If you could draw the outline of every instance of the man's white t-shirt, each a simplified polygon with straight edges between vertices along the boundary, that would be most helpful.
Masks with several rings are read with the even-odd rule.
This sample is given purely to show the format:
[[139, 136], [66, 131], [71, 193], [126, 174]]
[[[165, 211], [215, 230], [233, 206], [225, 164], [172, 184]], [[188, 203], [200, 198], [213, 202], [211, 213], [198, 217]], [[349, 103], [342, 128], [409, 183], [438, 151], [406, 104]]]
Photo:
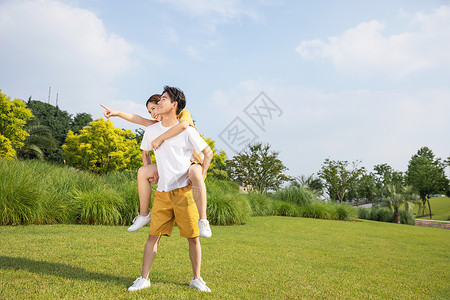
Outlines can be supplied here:
[[[188, 128], [176, 136], [166, 140], [155, 150], [155, 155], [159, 177], [157, 191], [165, 192], [184, 187], [188, 185], [188, 171], [191, 164], [191, 159], [194, 149], [199, 153], [207, 147], [207, 143], [203, 139], [193, 127], [189, 126]], [[141, 145], [141, 149], [145, 151], [152, 150], [151, 142], [172, 127], [164, 127], [161, 121], [147, 127]]]

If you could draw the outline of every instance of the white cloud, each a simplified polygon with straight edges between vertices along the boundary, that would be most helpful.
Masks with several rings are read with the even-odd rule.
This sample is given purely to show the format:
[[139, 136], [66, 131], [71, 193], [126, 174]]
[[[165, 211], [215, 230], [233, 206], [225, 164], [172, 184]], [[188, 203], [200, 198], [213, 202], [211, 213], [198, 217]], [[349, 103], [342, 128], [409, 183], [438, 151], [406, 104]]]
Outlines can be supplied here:
[[[216, 118], [210, 122], [219, 124], [216, 130], [216, 136], [212, 136], [219, 148], [223, 147], [230, 156], [234, 154], [219, 137], [223, 129], [235, 118], [239, 116], [259, 137], [261, 142], [269, 142], [274, 150], [280, 151], [281, 160], [289, 167], [291, 175], [310, 174], [318, 171], [325, 158], [354, 161], [361, 160], [370, 171], [375, 164], [387, 163], [396, 169], [405, 171], [410, 157], [422, 146], [429, 146], [438, 157], [448, 157], [449, 142], [447, 138], [450, 121], [447, 114], [450, 109], [450, 89], [446, 88], [416, 92], [400, 92], [357, 90], [352, 90], [328, 93], [317, 90], [292, 86], [284, 86], [278, 82], [267, 82], [260, 80], [248, 80], [228, 90], [219, 90], [214, 93], [212, 103], [223, 115], [222, 123]], [[265, 132], [259, 129], [242, 111], [262, 90], [283, 110], [282, 116], [269, 121]]]
[[307, 59], [319, 58], [331, 61], [334, 66], [338, 71], [349, 74], [367, 77], [376, 77], [401, 78], [419, 71], [442, 67], [446, 68], [450, 67], [450, 6], [443, 6], [428, 14], [421, 12], [412, 15], [402, 14], [408, 22], [406, 31], [398, 34], [386, 34], [389, 24], [376, 20], [362, 23], [345, 31], [342, 35], [330, 37], [326, 41], [319, 39], [302, 41], [296, 50], [302, 58]]
[[130, 70], [136, 63], [132, 60], [133, 47], [121, 37], [107, 31], [101, 19], [89, 10], [77, 8], [57, 1], [47, 0], [38, 0], [34, 1], [5, 1], [0, 4], [0, 39], [4, 46], [0, 48], [0, 63], [2, 70], [0, 77], [3, 88], [10, 91], [13, 97], [27, 97], [32, 94], [34, 98], [46, 100], [47, 96], [48, 86], [51, 85], [54, 92], [59, 91], [60, 105], [65, 109], [71, 108], [71, 112], [87, 111], [93, 101], [108, 99], [114, 95], [115, 91], [112, 82]]
[[247, 3], [240, 0], [188, 0], [190, 1], [182, 0], [160, 0], [160, 2], [164, 2], [169, 4], [173, 7], [187, 14], [192, 17], [208, 18], [212, 23], [216, 24], [229, 21], [234, 19], [245, 18], [249, 18], [253, 20], [259, 20], [262, 16]]

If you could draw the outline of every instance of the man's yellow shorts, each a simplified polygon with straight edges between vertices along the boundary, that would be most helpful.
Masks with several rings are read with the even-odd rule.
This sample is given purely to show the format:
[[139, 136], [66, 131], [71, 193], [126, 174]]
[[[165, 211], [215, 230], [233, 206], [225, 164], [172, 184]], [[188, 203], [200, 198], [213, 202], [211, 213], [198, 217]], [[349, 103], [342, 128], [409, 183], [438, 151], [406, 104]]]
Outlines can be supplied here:
[[197, 207], [193, 197], [191, 185], [167, 192], [163, 192], [155, 191], [154, 203], [151, 212], [150, 235], [163, 235], [170, 236], [175, 222], [175, 220], [179, 228], [181, 237], [189, 238], [198, 237], [199, 235], [199, 229], [198, 225], [199, 215]]

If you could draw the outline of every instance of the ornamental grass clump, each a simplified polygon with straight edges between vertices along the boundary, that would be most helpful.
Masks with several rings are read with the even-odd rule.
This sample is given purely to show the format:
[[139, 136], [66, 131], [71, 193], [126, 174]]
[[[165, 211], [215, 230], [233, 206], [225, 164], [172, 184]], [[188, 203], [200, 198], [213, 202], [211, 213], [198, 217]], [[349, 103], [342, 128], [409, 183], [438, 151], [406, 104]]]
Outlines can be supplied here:
[[305, 206], [309, 205], [315, 201], [316, 197], [313, 191], [308, 188], [304, 187], [300, 187], [290, 186], [291, 187], [284, 188], [277, 191], [273, 194], [273, 198], [277, 200], [283, 201], [295, 204], [299, 206]]
[[273, 213], [273, 202], [270, 198], [263, 194], [259, 193], [251, 193], [246, 195], [251, 207], [253, 216], [265, 216], [272, 215]]
[[97, 187], [89, 192], [77, 191], [72, 192], [73, 199], [72, 202], [72, 210], [75, 215], [75, 222], [82, 224], [109, 225], [118, 225], [122, 223], [122, 217], [121, 212], [125, 206], [125, 202], [116, 191], [106, 187]]
[[206, 181], [207, 191], [207, 214], [209, 222], [213, 225], [235, 225], [244, 224], [252, 214], [252, 210], [248, 200], [245, 196], [239, 193], [239, 187], [235, 182], [222, 181], [209, 176]]
[[30, 170], [16, 161], [12, 160], [0, 159], [0, 221], [1, 225], [12, 225], [27, 224], [31, 223], [37, 219], [41, 219], [44, 213], [40, 201], [40, 192], [39, 181], [32, 169]]

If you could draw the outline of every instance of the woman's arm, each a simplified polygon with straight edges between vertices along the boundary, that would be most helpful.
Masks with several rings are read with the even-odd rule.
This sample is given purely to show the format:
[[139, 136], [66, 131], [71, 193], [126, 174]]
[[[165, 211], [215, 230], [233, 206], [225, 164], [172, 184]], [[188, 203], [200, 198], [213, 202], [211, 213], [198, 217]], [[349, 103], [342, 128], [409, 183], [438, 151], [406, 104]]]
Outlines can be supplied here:
[[149, 126], [158, 122], [159, 121], [147, 119], [135, 114], [128, 113], [115, 110], [113, 110], [101, 104], [99, 105], [105, 109], [104, 116], [108, 119], [111, 117], [117, 116], [123, 119], [133, 123], [145, 126]]
[[181, 121], [176, 125], [171, 128], [152, 141], [152, 147], [153, 149], [157, 149], [164, 141], [175, 136], [176, 136], [185, 130], [189, 127], [189, 122], [188, 122], [184, 120], [182, 121]]

